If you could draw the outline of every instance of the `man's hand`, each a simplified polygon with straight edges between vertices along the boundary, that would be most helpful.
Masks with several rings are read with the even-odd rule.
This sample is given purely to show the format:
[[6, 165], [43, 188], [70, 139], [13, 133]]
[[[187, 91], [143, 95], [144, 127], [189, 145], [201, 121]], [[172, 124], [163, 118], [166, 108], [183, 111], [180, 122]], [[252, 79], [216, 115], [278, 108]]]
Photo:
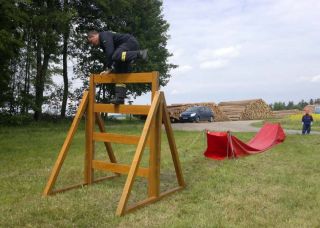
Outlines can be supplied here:
[[112, 70], [113, 69], [108, 69], [106, 70], [101, 72], [100, 75], [104, 75], [109, 74]]

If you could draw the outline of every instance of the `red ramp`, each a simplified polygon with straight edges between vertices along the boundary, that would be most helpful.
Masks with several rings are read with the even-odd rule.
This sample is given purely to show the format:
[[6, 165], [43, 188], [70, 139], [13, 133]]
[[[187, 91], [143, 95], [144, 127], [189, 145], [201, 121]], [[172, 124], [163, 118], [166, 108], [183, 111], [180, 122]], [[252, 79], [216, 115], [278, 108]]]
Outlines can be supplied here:
[[280, 143], [284, 141], [286, 136], [280, 124], [266, 123], [254, 137], [248, 143], [244, 143], [236, 137], [232, 136], [230, 132], [207, 132], [207, 150], [203, 153], [206, 157], [218, 160], [222, 160], [226, 158], [231, 158], [244, 156], [263, 152]]

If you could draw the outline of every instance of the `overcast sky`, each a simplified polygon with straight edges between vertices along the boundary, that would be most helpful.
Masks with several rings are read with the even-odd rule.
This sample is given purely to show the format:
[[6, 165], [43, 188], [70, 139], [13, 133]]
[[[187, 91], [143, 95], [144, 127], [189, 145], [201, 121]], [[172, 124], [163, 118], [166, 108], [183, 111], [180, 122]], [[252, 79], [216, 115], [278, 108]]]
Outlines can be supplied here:
[[[170, 24], [168, 48], [174, 55], [169, 61], [180, 66], [172, 72], [172, 77], [166, 87], [161, 89], [165, 91], [167, 103], [205, 102], [212, 101], [217, 103], [221, 101], [258, 98], [262, 98], [269, 103], [276, 101], [283, 101], [307, 99], [320, 97], [320, 0], [183, 0], [164, 0], [164, 17]], [[134, 103], [147, 103], [150, 99], [140, 98]]]

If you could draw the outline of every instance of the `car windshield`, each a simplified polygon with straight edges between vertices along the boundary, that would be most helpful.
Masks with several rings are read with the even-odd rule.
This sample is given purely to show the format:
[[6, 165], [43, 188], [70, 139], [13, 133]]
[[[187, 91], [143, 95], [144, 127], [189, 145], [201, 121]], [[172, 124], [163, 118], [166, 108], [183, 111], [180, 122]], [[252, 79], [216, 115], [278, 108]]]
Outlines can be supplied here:
[[196, 112], [198, 109], [198, 107], [191, 107], [187, 109], [186, 112]]

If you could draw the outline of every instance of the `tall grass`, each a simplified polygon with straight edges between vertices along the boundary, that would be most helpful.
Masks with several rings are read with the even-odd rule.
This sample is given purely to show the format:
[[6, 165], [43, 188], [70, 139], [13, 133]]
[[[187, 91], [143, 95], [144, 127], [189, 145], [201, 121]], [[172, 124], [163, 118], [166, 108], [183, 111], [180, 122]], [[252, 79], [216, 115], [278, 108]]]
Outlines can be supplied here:
[[[301, 121], [303, 116], [303, 114], [296, 114], [294, 115], [290, 115], [288, 118], [292, 121]], [[320, 114], [311, 114], [313, 118], [314, 121], [319, 121], [320, 123]]]
[[[257, 127], [261, 127], [265, 122], [280, 123], [282, 127], [286, 129], [297, 130], [302, 130], [302, 124], [301, 122], [303, 114], [295, 114], [295, 115], [291, 115], [283, 118], [271, 119], [264, 120], [260, 122], [253, 123], [252, 125]], [[313, 131], [320, 131], [320, 114], [312, 114], [314, 120], [311, 130], [312, 128], [311, 134], [312, 132]]]

